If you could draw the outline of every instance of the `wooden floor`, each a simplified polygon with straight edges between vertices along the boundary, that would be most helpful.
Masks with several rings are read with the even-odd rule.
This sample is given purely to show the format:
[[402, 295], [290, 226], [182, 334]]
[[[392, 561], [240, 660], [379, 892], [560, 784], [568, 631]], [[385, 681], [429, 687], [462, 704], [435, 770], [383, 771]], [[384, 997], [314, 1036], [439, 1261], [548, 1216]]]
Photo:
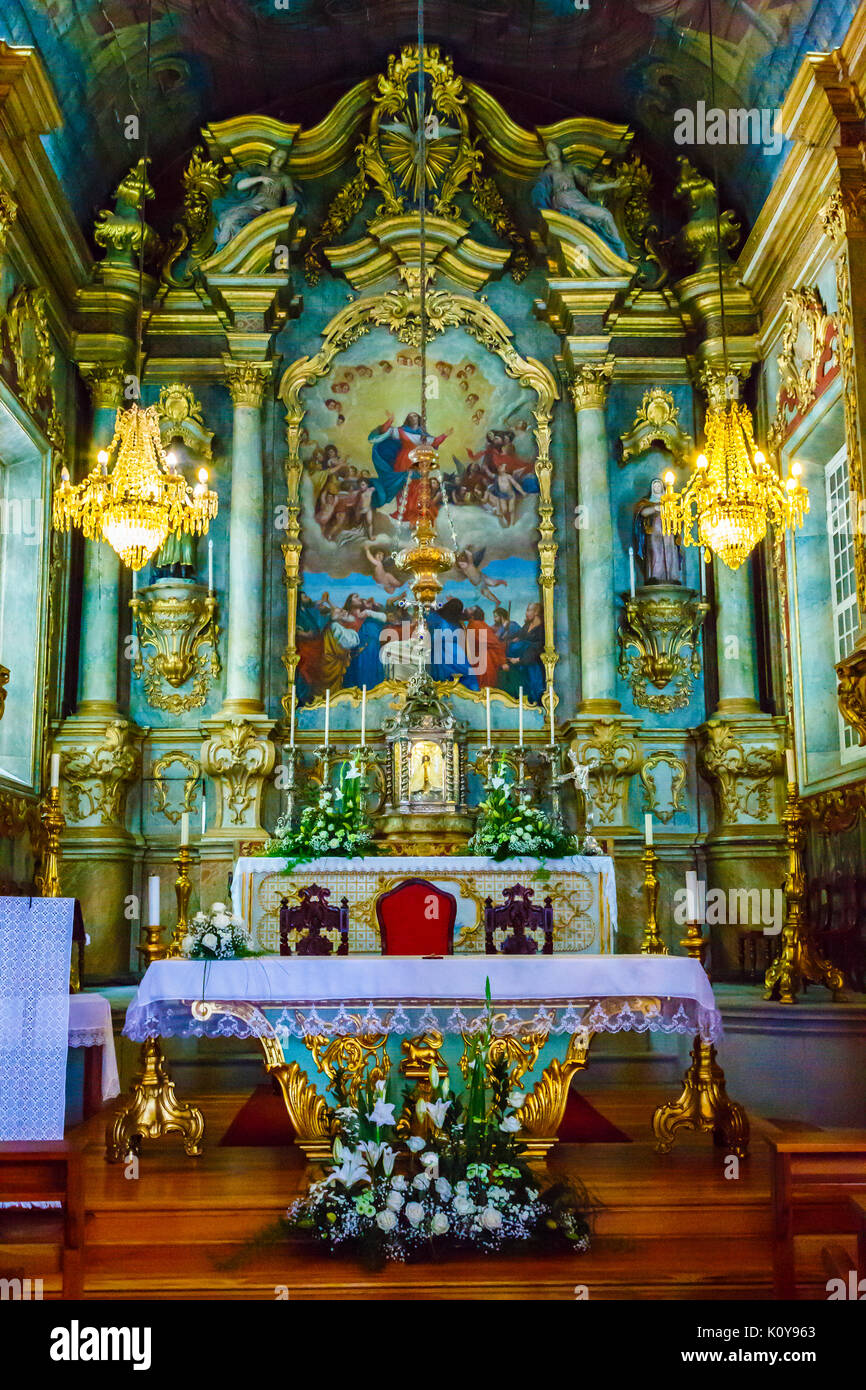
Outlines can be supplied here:
[[[629, 1144], [561, 1145], [552, 1167], [578, 1175], [602, 1205], [591, 1252], [583, 1256], [496, 1258], [459, 1256], [432, 1264], [390, 1266], [372, 1275], [350, 1261], [311, 1256], [309, 1245], [259, 1248], [235, 1268], [220, 1266], [272, 1222], [304, 1185], [300, 1156], [294, 1149], [220, 1148], [217, 1143], [245, 1096], [197, 1097], [206, 1117], [205, 1151], [201, 1159], [188, 1159], [173, 1139], [144, 1147], [138, 1179], [125, 1176], [123, 1165], [107, 1165], [103, 1155], [104, 1117], [96, 1117], [67, 1136], [84, 1147], [86, 1211], [85, 1297], [96, 1299], [270, 1299], [288, 1294], [289, 1299], [575, 1299], [575, 1286], [586, 1285], [590, 1300], [669, 1299], [763, 1300], [772, 1297], [767, 1149], [756, 1121], [751, 1154], [736, 1180], [725, 1180], [721, 1158], [708, 1136], [682, 1135], [669, 1156], [657, 1156], [649, 1139], [648, 1118], [662, 1093], [632, 1090], [592, 1096], [594, 1104], [636, 1142]], [[34, 1277], [43, 1274], [46, 1298], [59, 1288], [53, 1256], [46, 1246], [30, 1242], [11, 1262]], [[824, 1290], [818, 1249], [804, 1251], [802, 1297], [816, 1296]], [[8, 1266], [12, 1245], [0, 1245], [0, 1266]]]

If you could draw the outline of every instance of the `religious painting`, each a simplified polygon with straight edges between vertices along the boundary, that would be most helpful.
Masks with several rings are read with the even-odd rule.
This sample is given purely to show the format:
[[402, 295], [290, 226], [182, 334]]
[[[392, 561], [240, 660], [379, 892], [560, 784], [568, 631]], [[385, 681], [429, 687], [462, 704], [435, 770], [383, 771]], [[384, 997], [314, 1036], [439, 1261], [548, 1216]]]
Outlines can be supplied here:
[[[420, 354], [377, 329], [338, 357], [328, 376], [305, 392], [300, 497], [303, 547], [296, 633], [298, 701], [304, 705], [345, 689], [374, 688], [385, 681], [404, 680], [426, 659], [435, 680], [457, 680], [466, 691], [498, 690], [509, 697], [538, 703], [544, 689], [544, 627], [538, 575], [538, 481], [535, 471], [534, 394], [507, 376], [501, 361], [456, 328], [435, 341], [427, 352], [427, 433], [423, 434], [420, 415]], [[414, 618], [406, 575], [395, 566], [395, 554], [410, 541], [419, 515], [419, 479], [411, 454], [423, 439], [437, 447], [439, 468], [432, 493], [438, 539], [457, 556], [425, 631]]]

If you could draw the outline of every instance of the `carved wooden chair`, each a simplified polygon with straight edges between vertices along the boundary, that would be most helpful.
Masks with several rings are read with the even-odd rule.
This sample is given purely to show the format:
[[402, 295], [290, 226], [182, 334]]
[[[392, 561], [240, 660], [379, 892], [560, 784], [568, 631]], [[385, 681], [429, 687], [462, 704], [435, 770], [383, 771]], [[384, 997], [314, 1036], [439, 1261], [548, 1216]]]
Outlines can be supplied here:
[[454, 896], [426, 880], [414, 878], [406, 880], [381, 896], [375, 905], [382, 945], [382, 953], [386, 955], [452, 955], [457, 903]]
[[[539, 953], [538, 933], [541, 933], [540, 954], [553, 955], [553, 920], [552, 901], [549, 896], [544, 899], [543, 906], [531, 902], [535, 891], [518, 883], [503, 890], [504, 903], [495, 906], [489, 896], [485, 901], [485, 950], [487, 954], [515, 954], [530, 955]], [[497, 946], [496, 935], [502, 932], [506, 933]]]
[[286, 897], [282, 897], [279, 918], [281, 955], [290, 955], [289, 933], [299, 933], [294, 952], [297, 956], [324, 956], [334, 953], [333, 933], [337, 933], [336, 955], [345, 956], [349, 954], [348, 935], [348, 900], [343, 896], [338, 907], [328, 904], [330, 890], [314, 884], [298, 889], [299, 904], [291, 906]]

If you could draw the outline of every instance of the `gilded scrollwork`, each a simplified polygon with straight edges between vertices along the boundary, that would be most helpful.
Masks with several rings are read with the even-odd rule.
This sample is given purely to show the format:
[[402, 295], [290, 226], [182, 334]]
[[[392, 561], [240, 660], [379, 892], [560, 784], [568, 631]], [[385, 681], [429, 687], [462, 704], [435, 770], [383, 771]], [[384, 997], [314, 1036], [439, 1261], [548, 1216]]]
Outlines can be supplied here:
[[[664, 592], [643, 593], [638, 597], [625, 599], [623, 615], [617, 633], [620, 650], [619, 673], [630, 684], [635, 705], [660, 713], [668, 713], [688, 706], [701, 666], [698, 645], [700, 629], [709, 607], [694, 591], [686, 589], [676, 592], [672, 586], [667, 586]], [[660, 691], [674, 682], [674, 690], [663, 694], [653, 694], [647, 689], [650, 684]]]
[[768, 745], [750, 745], [736, 738], [734, 732], [726, 722], [718, 721], [705, 725], [698, 760], [702, 773], [712, 786], [717, 813], [721, 821], [735, 822], [744, 817], [764, 822], [770, 817], [773, 801], [773, 781], [782, 764], [782, 758], [778, 749]]
[[72, 823], [97, 815], [102, 825], [123, 825], [129, 784], [141, 774], [141, 754], [137, 742], [138, 731], [126, 720], [113, 720], [105, 729], [101, 743], [94, 747], [75, 747], [61, 750], [61, 775], [66, 788], [67, 817]]
[[678, 464], [684, 464], [693, 450], [694, 444], [692, 438], [682, 427], [679, 420], [679, 411], [672, 392], [657, 386], [646, 390], [630, 430], [620, 436], [622, 447], [622, 459], [624, 463], [643, 454], [653, 446], [658, 445], [667, 451]]
[[641, 766], [641, 757], [637, 743], [615, 719], [601, 719], [593, 723], [591, 735], [576, 738], [573, 747], [576, 762], [588, 767], [593, 789], [591, 797], [592, 804], [602, 825], [613, 823], [623, 797], [623, 785]]
[[27, 410], [32, 412], [38, 407], [55, 408], [52, 379], [55, 360], [47, 318], [45, 289], [21, 286], [10, 296], [2, 321], [8, 345], [15, 367], [18, 394]]
[[717, 194], [713, 182], [700, 172], [684, 157], [679, 157], [679, 179], [673, 195], [685, 204], [689, 213], [689, 219], [676, 238], [683, 253], [701, 269], [717, 265], [719, 260], [729, 264], [729, 250], [735, 246], [740, 236], [740, 223], [730, 210], [717, 211]]
[[18, 204], [6, 187], [0, 182], [0, 266], [2, 266], [2, 260], [5, 250], [10, 230], [17, 218], [18, 212]]
[[[321, 1035], [304, 1036], [304, 1043], [312, 1055], [317, 1067], [328, 1079], [328, 1088], [336, 1097], [339, 1085], [345, 1085], [349, 1105], [356, 1105], [359, 1088], [363, 1085], [387, 1079], [390, 1069], [390, 1059], [387, 1051], [388, 1033], [359, 1033], [354, 1035], [341, 1035], [331, 1038]], [[356, 1016], [350, 1016], [359, 1027], [361, 1020]]]
[[230, 816], [231, 824], [241, 827], [260, 794], [262, 783], [272, 770], [276, 756], [276, 749], [257, 724], [240, 717], [233, 717], [220, 725], [202, 745], [201, 768], [208, 776], [219, 779], [223, 806]]
[[[149, 705], [176, 714], [205, 706], [213, 681], [219, 675], [221, 668], [218, 648], [220, 631], [216, 618], [217, 598], [199, 587], [184, 584], [182, 594], [165, 592], [155, 587], [139, 590], [129, 602], [139, 639], [132, 673], [139, 678], [144, 677], [145, 696]], [[144, 659], [142, 649], [149, 646], [156, 649]], [[184, 694], [179, 689], [190, 681], [193, 687]], [[163, 682], [172, 688], [166, 691]]]
[[93, 233], [95, 241], [106, 249], [108, 260], [118, 258], [132, 265], [140, 253], [143, 241], [145, 262], [152, 262], [160, 255], [161, 243], [156, 231], [141, 219], [140, 210], [144, 202], [153, 199], [155, 191], [150, 183], [147, 171], [150, 159], [141, 158], [128, 172], [114, 192], [115, 206], [113, 210], [101, 209]]
[[207, 429], [200, 404], [191, 388], [186, 384], [175, 383], [161, 387], [156, 409], [160, 420], [160, 435], [165, 446], [174, 438], [181, 438], [197, 459], [209, 462], [212, 457], [213, 432]]
[[[154, 762], [152, 769], [152, 808], [154, 812], [163, 814], [171, 823], [176, 824], [180, 819], [183, 812], [192, 812], [194, 808], [196, 786], [201, 774], [201, 767], [197, 760], [184, 752], [172, 750], [162, 756]], [[182, 801], [177, 809], [169, 805], [169, 786], [165, 775], [169, 768], [177, 763], [186, 770], [183, 786]]]
[[[656, 750], [646, 757], [640, 769], [640, 776], [644, 797], [644, 809], [650, 812], [663, 823], [668, 823], [683, 806], [682, 794], [685, 787], [687, 773], [686, 764], [672, 752], [665, 750]], [[666, 765], [670, 770], [669, 792], [666, 805], [662, 797], [654, 772], [661, 765]]]
[[196, 269], [215, 249], [215, 235], [213, 201], [223, 193], [231, 177], [231, 171], [208, 157], [205, 150], [199, 148], [194, 150], [183, 176], [184, 190], [183, 208], [180, 218], [173, 227], [166, 254], [161, 267], [161, 277], [172, 285], [177, 287], [193, 283]]

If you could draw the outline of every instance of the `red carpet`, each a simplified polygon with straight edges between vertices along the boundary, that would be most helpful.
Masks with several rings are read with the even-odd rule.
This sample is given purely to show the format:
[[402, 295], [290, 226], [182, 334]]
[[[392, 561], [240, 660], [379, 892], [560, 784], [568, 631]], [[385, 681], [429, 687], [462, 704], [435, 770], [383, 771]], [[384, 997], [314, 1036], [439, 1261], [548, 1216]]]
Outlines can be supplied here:
[[[286, 1113], [282, 1097], [265, 1084], [257, 1087], [235, 1116], [220, 1142], [222, 1146], [239, 1147], [269, 1147], [290, 1145], [294, 1138], [294, 1131]], [[564, 1118], [559, 1131], [559, 1141], [570, 1143], [631, 1143], [628, 1136], [606, 1119], [584, 1098], [572, 1090], [569, 1095]]]

